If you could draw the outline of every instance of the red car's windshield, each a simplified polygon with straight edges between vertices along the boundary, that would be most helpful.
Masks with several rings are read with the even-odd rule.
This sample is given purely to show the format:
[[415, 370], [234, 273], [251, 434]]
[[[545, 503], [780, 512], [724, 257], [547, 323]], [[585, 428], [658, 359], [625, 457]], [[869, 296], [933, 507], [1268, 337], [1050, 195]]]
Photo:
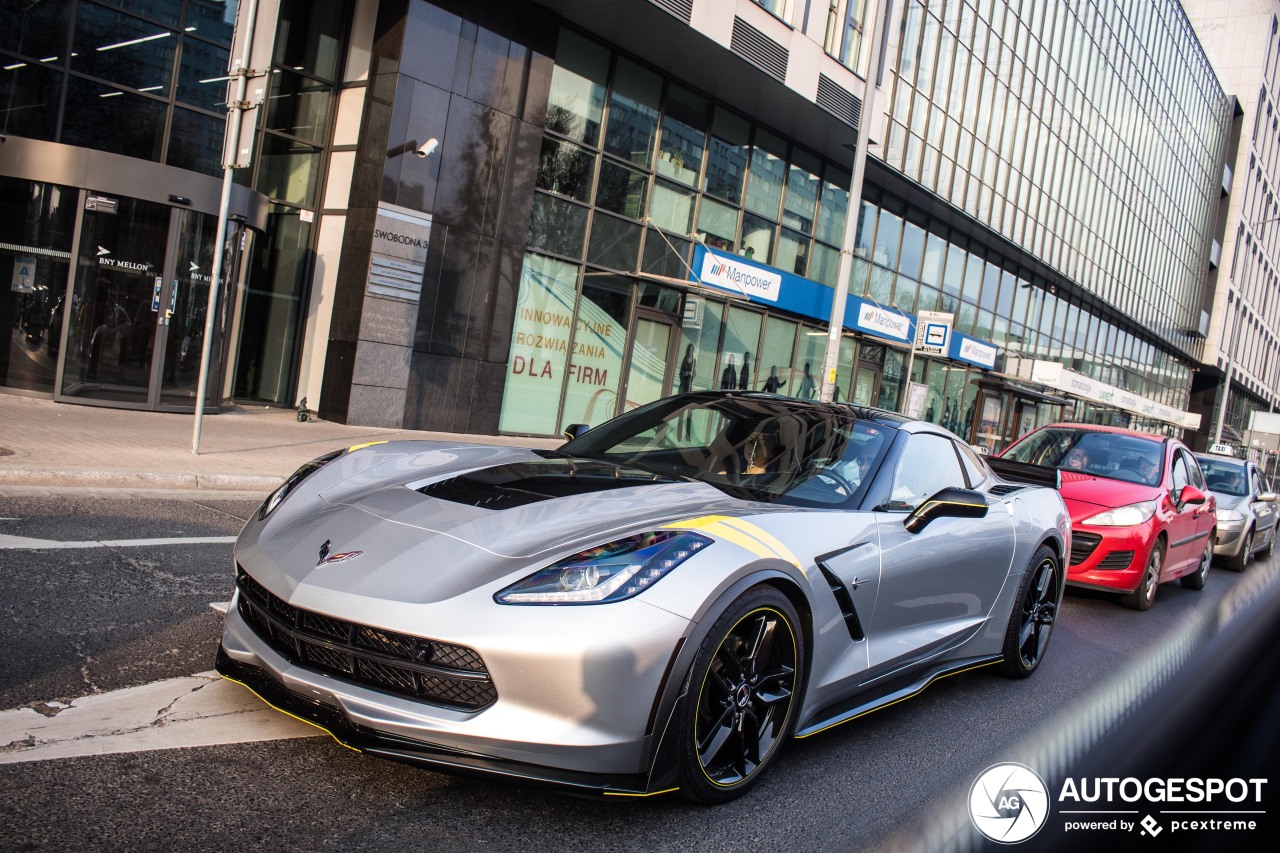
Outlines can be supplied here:
[[1117, 433], [1091, 431], [1082, 428], [1048, 427], [1031, 433], [1002, 453], [1004, 458], [1098, 476], [1155, 486], [1160, 483], [1163, 470], [1163, 444], [1158, 440]]

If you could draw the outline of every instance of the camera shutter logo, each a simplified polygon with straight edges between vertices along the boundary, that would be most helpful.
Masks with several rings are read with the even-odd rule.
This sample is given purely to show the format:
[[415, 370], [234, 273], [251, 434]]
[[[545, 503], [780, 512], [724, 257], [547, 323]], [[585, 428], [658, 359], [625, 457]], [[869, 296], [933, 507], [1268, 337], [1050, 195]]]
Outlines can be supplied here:
[[1013, 763], [1003, 763], [992, 766], [979, 775], [970, 790], [969, 811], [973, 824], [984, 837], [999, 843], [1011, 844], [1024, 841], [1035, 835], [1046, 823], [1049, 811], [1049, 796], [1046, 786], [1037, 773], [1024, 765]]

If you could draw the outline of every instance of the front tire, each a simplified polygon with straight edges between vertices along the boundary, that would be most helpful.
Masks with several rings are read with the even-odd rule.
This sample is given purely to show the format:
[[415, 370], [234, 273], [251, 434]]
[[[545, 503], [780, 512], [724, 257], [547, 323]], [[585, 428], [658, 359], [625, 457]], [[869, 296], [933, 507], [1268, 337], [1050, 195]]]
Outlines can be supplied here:
[[1153, 546], [1148, 558], [1146, 568], [1137, 588], [1133, 592], [1122, 595], [1120, 601], [1124, 606], [1141, 611], [1145, 611], [1149, 609], [1154, 599], [1160, 580], [1164, 559], [1164, 547], [1162, 541], [1157, 541]]
[[1026, 678], [1039, 666], [1047, 646], [1060, 601], [1061, 581], [1057, 559], [1049, 546], [1041, 546], [1034, 554], [1022, 578], [1007, 627], [1003, 647], [1003, 660], [999, 666], [1000, 673], [1010, 678]]
[[799, 702], [797, 695], [803, 682], [804, 638], [795, 609], [781, 591], [763, 584], [749, 590], [731, 603], [715, 622], [694, 659], [686, 694], [677, 712], [676, 731], [680, 745], [679, 755], [680, 791], [688, 799], [707, 804], [727, 802], [745, 793], [757, 780], [792, 729]]
[[1229, 569], [1236, 572], [1242, 572], [1245, 568], [1254, 546], [1254, 540], [1255, 534], [1254, 530], [1251, 526], [1246, 532], [1239, 553], [1228, 560], [1226, 564]]

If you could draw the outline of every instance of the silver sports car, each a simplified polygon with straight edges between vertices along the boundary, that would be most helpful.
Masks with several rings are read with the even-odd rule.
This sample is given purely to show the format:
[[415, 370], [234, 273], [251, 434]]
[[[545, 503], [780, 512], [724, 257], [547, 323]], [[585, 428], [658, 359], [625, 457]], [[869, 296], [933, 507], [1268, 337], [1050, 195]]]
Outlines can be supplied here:
[[635, 796], [673, 791], [703, 803], [730, 800], [751, 786], [788, 736], [807, 737], [914, 694], [942, 675], [990, 665], [1012, 678], [1029, 676], [1043, 659], [1064, 586], [1064, 556], [1070, 553], [1070, 519], [1054, 484], [999, 479], [969, 447], [946, 430], [883, 411], [733, 391], [686, 394], [657, 401], [583, 433], [555, 451], [412, 441], [380, 443], [332, 453], [304, 466], [271, 495], [241, 534], [235, 550], [236, 592], [218, 655], [217, 669], [284, 711], [313, 722], [356, 750], [453, 772], [497, 775], [605, 795]]

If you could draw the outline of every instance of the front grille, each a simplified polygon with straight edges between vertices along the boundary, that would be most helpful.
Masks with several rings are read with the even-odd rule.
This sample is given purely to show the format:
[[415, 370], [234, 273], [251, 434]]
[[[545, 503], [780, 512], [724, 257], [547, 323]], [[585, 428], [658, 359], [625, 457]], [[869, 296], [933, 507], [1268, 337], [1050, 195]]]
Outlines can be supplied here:
[[1111, 570], [1123, 570], [1129, 568], [1133, 560], [1134, 554], [1134, 550], [1125, 550], [1123, 551], [1114, 551], [1106, 555], [1098, 564], [1097, 568]]
[[1081, 564], [1087, 560], [1100, 543], [1102, 538], [1100, 535], [1086, 532], [1074, 531], [1072, 535], [1072, 542], [1070, 562], [1072, 566]]
[[340, 677], [353, 683], [436, 704], [476, 711], [491, 704], [497, 699], [495, 687], [479, 654], [469, 647], [384, 630], [342, 620], [289, 605], [238, 567], [239, 612], [249, 626], [272, 648], [293, 663]]

